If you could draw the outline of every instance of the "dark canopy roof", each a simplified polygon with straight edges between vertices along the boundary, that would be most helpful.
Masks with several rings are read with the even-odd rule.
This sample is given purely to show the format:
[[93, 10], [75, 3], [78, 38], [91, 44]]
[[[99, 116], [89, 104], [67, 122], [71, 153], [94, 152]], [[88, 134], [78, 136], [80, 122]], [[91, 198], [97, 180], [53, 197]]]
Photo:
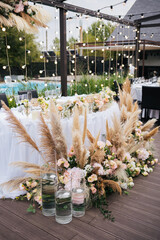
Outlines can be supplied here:
[[[160, 0], [136, 0], [136, 1], [127, 13], [125, 17], [123, 18], [128, 19], [129, 19], [132, 21], [139, 19], [141, 19], [141, 15], [142, 13], [144, 14], [144, 18], [146, 17], [153, 16], [159, 14], [160, 14]], [[121, 25], [117, 28], [116, 28], [112, 34], [112, 36], [115, 36], [115, 39], [113, 40], [117, 40], [117, 35], [118, 37], [118, 41], [129, 40], [134, 40], [135, 38], [135, 32], [133, 31], [135, 28], [130, 26], [129, 30], [127, 27], [128, 26], [123, 26], [123, 28], [120, 27], [123, 25]], [[141, 28], [140, 35], [140, 39], [144, 40], [143, 39], [155, 41], [160, 41], [160, 27], [152, 27], [148, 28]], [[142, 23], [142, 27], [145, 23], [146, 24], [160, 23], [160, 18], [156, 20], [153, 20]], [[125, 37], [127, 36], [128, 38]]]

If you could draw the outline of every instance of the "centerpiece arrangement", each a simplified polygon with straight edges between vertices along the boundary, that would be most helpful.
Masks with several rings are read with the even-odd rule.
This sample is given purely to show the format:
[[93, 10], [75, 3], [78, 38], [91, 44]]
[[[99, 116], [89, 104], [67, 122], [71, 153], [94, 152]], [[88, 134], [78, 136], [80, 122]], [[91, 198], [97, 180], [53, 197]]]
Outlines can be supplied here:
[[[42, 115], [40, 115], [40, 128], [39, 132], [40, 136], [40, 145], [38, 146], [28, 134], [23, 126], [16, 118], [8, 107], [3, 102], [3, 106], [8, 116], [7, 118], [12, 128], [23, 141], [29, 144], [41, 155], [45, 163], [41, 166], [32, 163], [20, 162], [16, 162], [12, 164], [16, 167], [20, 167], [30, 175], [26, 178], [21, 178], [13, 179], [2, 185], [10, 190], [18, 188], [25, 190], [27, 194], [16, 198], [21, 199], [26, 198], [33, 203], [27, 210], [35, 212], [35, 201], [41, 206], [43, 199], [41, 192], [41, 175], [46, 173], [51, 167], [57, 168], [57, 175], [59, 184], [63, 186], [64, 191], [71, 193], [72, 207], [74, 213], [76, 217], [75, 211], [81, 212], [84, 207], [84, 197], [86, 208], [89, 206], [94, 206], [100, 209], [101, 213], [110, 220], [113, 221], [113, 217], [108, 209], [107, 199], [108, 195], [116, 191], [121, 194], [134, 186], [133, 178], [141, 174], [146, 177], [153, 169], [158, 160], [153, 155], [151, 148], [152, 136], [157, 133], [158, 127], [151, 130], [156, 120], [153, 119], [144, 124], [138, 120], [140, 111], [136, 102], [134, 104], [130, 92], [130, 86], [127, 80], [122, 91], [120, 90], [120, 105], [121, 115], [119, 119], [115, 114], [112, 120], [113, 124], [111, 127], [106, 120], [106, 141], [99, 141], [100, 131], [97, 136], [93, 136], [87, 129], [87, 111], [85, 108], [84, 117], [84, 125], [82, 131], [79, 123], [79, 112], [76, 105], [74, 111], [72, 134], [72, 146], [68, 154], [65, 139], [63, 135], [58, 112], [54, 102], [50, 105], [50, 122], [48, 127]], [[88, 149], [85, 145], [85, 143], [86, 135], [91, 143]], [[80, 187], [82, 183], [80, 179], [83, 174], [85, 180], [82, 188]], [[76, 181], [73, 180], [73, 175], [76, 176]], [[72, 189], [82, 189], [76, 192]]]
[[[33, 109], [39, 107], [44, 114], [44, 115], [48, 116], [47, 111], [48, 113], [49, 105], [49, 100], [54, 102], [58, 111], [59, 115], [64, 118], [72, 116], [74, 111], [74, 108], [77, 107], [80, 115], [84, 114], [85, 109], [87, 109], [87, 112], [91, 113], [94, 112], [103, 111], [107, 109], [113, 102], [113, 97], [114, 99], [115, 92], [111, 91], [108, 87], [104, 88], [103, 88], [101, 92], [96, 94], [92, 94], [84, 96], [78, 96], [78, 95], [74, 98], [66, 101], [66, 99], [65, 98], [64, 102], [60, 99], [53, 98], [49, 99], [46, 99], [42, 97], [36, 98], [31, 99], [30, 104], [29, 102], [29, 107]], [[24, 100], [20, 102], [25, 106], [25, 105], [28, 100]]]

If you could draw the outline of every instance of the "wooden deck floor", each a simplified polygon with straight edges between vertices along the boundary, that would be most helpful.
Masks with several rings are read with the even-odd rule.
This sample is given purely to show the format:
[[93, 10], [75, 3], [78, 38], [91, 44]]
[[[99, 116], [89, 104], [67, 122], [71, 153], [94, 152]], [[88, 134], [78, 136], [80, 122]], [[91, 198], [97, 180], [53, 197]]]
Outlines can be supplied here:
[[[110, 205], [110, 209], [115, 217], [115, 222], [113, 223], [103, 219], [103, 217], [98, 210], [94, 209], [87, 211], [85, 216], [79, 219], [75, 218], [73, 220], [69, 225], [61, 225], [56, 223], [53, 217], [44, 217], [39, 210], [36, 214], [31, 214], [26, 212], [26, 208], [28, 207], [28, 203], [9, 200], [0, 200], [0, 240], [21, 240], [25, 239], [30, 240], [52, 240], [56, 239], [65, 240], [89, 240], [93, 239], [100, 240], [145, 240], [160, 239], [160, 169], [160, 165], [157, 165], [153, 173], [146, 177], [141, 176], [135, 179], [135, 187], [130, 192], [128, 196], [124, 195], [125, 196], [114, 195], [109, 198]], [[155, 144], [155, 148], [157, 157], [160, 156], [160, 133], [157, 134]]]

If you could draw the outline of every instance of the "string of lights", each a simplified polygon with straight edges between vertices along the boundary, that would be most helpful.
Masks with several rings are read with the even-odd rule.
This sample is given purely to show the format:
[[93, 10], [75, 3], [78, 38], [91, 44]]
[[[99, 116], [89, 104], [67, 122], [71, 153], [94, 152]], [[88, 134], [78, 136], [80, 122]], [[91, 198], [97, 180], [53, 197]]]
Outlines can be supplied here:
[[[113, 15], [116, 17], [122, 18], [125, 17], [129, 17], [129, 19], [130, 19], [135, 16], [140, 16], [142, 18], [146, 17], [144, 16], [150, 14], [160, 13], [160, 11], [153, 11], [151, 12], [147, 12], [135, 13], [127, 14], [123, 15], [125, 14], [117, 15]], [[70, 20], [80, 18], [86, 19], [91, 18], [93, 17], [85, 16], [82, 14], [76, 14], [76, 15], [71, 17], [71, 16], [67, 18], [66, 19], [66, 20]], [[98, 15], [99, 11], [99, 9], [97, 12]]]
[[113, 10], [113, 7], [123, 4], [124, 6], [126, 4], [128, 0], [124, 0], [120, 2], [115, 4], [106, 6], [102, 8], [98, 9], [98, 13], [99, 12], [102, 10], [106, 9], [107, 8], [111, 8], [109, 9]]

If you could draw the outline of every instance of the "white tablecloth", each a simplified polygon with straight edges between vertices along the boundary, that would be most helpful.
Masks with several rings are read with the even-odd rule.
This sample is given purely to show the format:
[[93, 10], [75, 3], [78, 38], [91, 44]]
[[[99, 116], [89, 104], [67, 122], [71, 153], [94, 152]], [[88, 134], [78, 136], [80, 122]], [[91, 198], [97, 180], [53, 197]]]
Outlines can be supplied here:
[[[10, 163], [16, 161], [21, 161], [30, 162], [38, 164], [43, 163], [38, 153], [25, 143], [20, 143], [20, 139], [17, 139], [16, 135], [9, 126], [7, 121], [5, 119], [6, 115], [4, 110], [2, 108], [0, 111], [0, 171], [0, 183], [7, 181], [15, 177], [24, 176], [23, 172], [20, 168], [16, 168], [12, 166], [9, 166]], [[112, 126], [112, 117], [115, 113], [117, 117], [120, 116], [120, 111], [117, 103], [115, 101], [106, 111], [88, 114], [87, 122], [87, 126], [91, 133], [95, 136], [97, 135], [99, 131], [103, 134], [105, 134], [106, 120], [107, 119], [110, 126]], [[27, 118], [20, 113], [15, 110], [13, 110], [14, 113], [20, 120], [27, 130], [27, 131], [36, 142], [38, 144], [39, 139], [38, 130], [39, 124], [38, 120], [33, 121], [31, 117]], [[72, 124], [73, 118], [68, 119], [62, 119], [61, 121], [64, 135], [66, 138], [68, 149], [68, 151], [71, 146], [72, 142], [71, 131], [72, 133]], [[21, 193], [16, 191], [12, 192], [8, 192], [0, 188], [0, 198], [5, 197], [16, 198], [14, 197]], [[80, 115], [80, 122], [82, 128], [83, 126], [83, 121], [84, 117]], [[86, 144], [88, 145], [87, 139]]]
[[158, 83], [154, 83], [148, 82], [149, 83], [136, 84], [132, 84], [131, 89], [131, 94], [134, 100], [141, 101], [142, 101], [142, 86], [154, 86], [152, 87], [156, 86], [160, 86], [159, 85]]

